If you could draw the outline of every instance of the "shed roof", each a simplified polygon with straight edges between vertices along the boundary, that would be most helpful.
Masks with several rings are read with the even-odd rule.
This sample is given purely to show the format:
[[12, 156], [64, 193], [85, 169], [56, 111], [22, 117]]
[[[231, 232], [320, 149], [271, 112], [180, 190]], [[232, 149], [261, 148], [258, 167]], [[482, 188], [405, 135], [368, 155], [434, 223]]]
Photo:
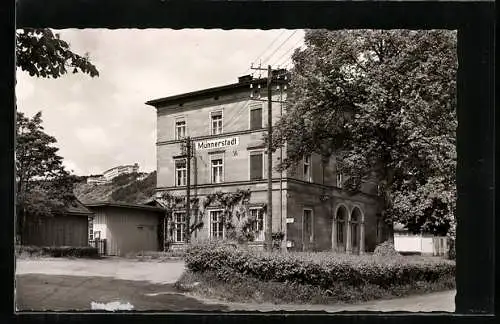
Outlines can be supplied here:
[[121, 203], [119, 202], [95, 202], [91, 203], [88, 203], [84, 205], [89, 208], [104, 207], [125, 208], [132, 209], [147, 210], [155, 212], [164, 212], [164, 209], [162, 208], [151, 206], [140, 204]]

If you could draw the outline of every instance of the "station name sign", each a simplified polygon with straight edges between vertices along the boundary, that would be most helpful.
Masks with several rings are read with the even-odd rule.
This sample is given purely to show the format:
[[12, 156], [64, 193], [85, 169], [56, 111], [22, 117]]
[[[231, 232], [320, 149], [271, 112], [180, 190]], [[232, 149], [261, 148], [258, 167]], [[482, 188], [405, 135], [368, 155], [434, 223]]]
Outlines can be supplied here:
[[237, 137], [232, 137], [228, 138], [216, 139], [211, 140], [207, 140], [196, 142], [195, 147], [197, 150], [212, 149], [219, 148], [223, 148], [240, 145], [239, 144], [239, 138]]

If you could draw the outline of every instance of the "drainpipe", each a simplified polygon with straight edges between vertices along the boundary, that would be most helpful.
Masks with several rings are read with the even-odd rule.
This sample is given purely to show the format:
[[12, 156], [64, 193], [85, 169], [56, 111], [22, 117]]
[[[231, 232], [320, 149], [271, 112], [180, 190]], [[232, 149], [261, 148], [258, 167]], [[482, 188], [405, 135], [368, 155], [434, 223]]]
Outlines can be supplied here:
[[[284, 234], [283, 238], [283, 242], [281, 242], [282, 247], [284, 244], [285, 248], [285, 252], [288, 248], [287, 247], [287, 241], [286, 228], [283, 228], [283, 170], [281, 170], [280, 173], [280, 199], [281, 203], [280, 210], [280, 229], [283, 233]], [[280, 120], [282, 116], [283, 114], [283, 89], [284, 88], [280, 87]], [[283, 147], [280, 147], [280, 163], [284, 162], [283, 161]], [[285, 225], [286, 227], [286, 223], [285, 221]]]

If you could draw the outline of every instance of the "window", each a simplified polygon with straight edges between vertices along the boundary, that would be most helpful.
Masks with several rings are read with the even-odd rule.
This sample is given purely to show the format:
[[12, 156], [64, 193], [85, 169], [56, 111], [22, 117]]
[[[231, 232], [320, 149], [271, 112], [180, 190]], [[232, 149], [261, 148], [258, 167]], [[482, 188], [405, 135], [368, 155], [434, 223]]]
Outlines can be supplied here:
[[182, 119], [183, 120], [178, 120], [176, 121], [175, 134], [175, 139], [179, 140], [185, 137], [186, 135], [186, 121]]
[[101, 238], [101, 232], [99, 231], [95, 231], [94, 234], [94, 236], [96, 240], [100, 240]]
[[252, 229], [255, 235], [255, 241], [263, 241], [264, 239], [264, 213], [263, 208], [258, 207], [260, 208], [250, 208], [249, 212], [250, 214], [250, 218], [255, 220], [254, 224]]
[[185, 224], [186, 220], [185, 216], [185, 212], [174, 212], [173, 217], [173, 241], [178, 243], [183, 242], [184, 242], [185, 228]]
[[222, 215], [222, 211], [220, 210], [213, 210], [215, 211], [210, 211], [211, 231], [211, 237], [214, 238], [222, 239], [224, 236], [224, 232]]
[[303, 157], [303, 170], [304, 180], [309, 182], [312, 180], [311, 175], [311, 156], [309, 155]]
[[304, 230], [303, 228], [304, 234], [304, 240], [309, 243], [313, 242], [313, 223], [312, 210], [310, 209], [304, 209], [303, 212]]
[[187, 170], [186, 159], [181, 159], [183, 160], [179, 160], [175, 161], [175, 182], [176, 186], [185, 186], [187, 181]]
[[223, 182], [223, 160], [221, 159], [214, 159], [211, 161], [212, 179], [212, 183], [219, 183]]
[[211, 134], [214, 135], [221, 134], [223, 131], [223, 118], [222, 111], [217, 111], [219, 112], [212, 112], [211, 115]]
[[88, 227], [89, 239], [90, 241], [94, 240], [93, 225], [93, 217], [88, 217]]
[[341, 173], [337, 173], [336, 178], [336, 183], [338, 188], [342, 188], [343, 181], [343, 177]]
[[250, 180], [259, 180], [263, 179], [263, 153], [261, 152], [252, 152], [254, 153], [250, 153]]
[[250, 129], [252, 130], [257, 129], [261, 129], [262, 127], [262, 107], [261, 103], [256, 105], [252, 105], [250, 108]]

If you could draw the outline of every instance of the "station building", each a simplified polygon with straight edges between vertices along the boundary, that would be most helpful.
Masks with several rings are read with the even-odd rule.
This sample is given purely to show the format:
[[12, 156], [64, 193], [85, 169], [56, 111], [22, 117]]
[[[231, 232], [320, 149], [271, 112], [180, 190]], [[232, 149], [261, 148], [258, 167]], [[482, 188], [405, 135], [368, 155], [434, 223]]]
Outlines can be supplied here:
[[[254, 245], [263, 246], [265, 226], [265, 206], [267, 202], [267, 153], [263, 136], [266, 132], [267, 118], [266, 85], [267, 79], [254, 79], [250, 76], [241, 76], [236, 83], [148, 101], [146, 104], [155, 107], [157, 115], [157, 193], [167, 192], [173, 195], [185, 195], [187, 172], [186, 159], [182, 152], [183, 138], [188, 136], [193, 140], [194, 150], [191, 167], [191, 195], [201, 198], [216, 191], [233, 192], [239, 189], [251, 189], [249, 209], [260, 220], [257, 224], [258, 233]], [[358, 194], [346, 193], [341, 187], [342, 175], [336, 172], [334, 159], [325, 162], [319, 155], [305, 156], [298, 166], [281, 172], [274, 167], [286, 157], [286, 147], [273, 153], [272, 191], [272, 231], [284, 233], [283, 247], [290, 251], [334, 251], [352, 253], [361, 253], [373, 250], [377, 244], [385, 240], [387, 230], [379, 218], [380, 206], [376, 193], [376, 186], [367, 184]], [[203, 219], [204, 226], [197, 232], [197, 237], [216, 238], [225, 237], [224, 227], [221, 223], [221, 210], [209, 206], [204, 212]], [[280, 118], [286, 108], [283, 102], [287, 94], [282, 88], [272, 88], [272, 118], [274, 124]], [[173, 216], [174, 227], [172, 237], [174, 244], [183, 244], [184, 213], [180, 211]]]

